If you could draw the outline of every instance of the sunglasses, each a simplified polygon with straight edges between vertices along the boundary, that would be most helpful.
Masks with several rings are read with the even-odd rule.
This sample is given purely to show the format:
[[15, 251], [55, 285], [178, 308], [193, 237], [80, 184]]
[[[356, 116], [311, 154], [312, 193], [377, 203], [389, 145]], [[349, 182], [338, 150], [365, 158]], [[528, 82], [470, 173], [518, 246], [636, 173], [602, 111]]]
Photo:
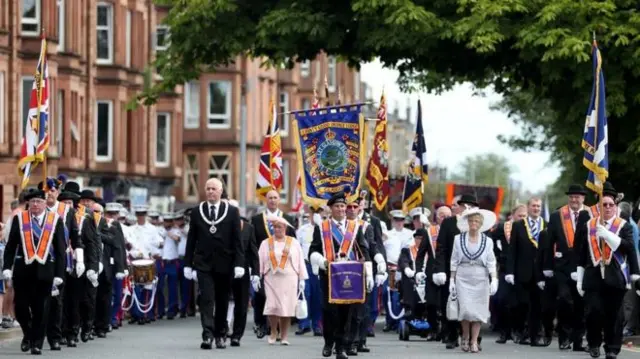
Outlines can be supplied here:
[[345, 208], [350, 209], [357, 209], [360, 207], [357, 205], [349, 205]]
[[612, 208], [616, 206], [615, 203], [603, 203], [602, 206], [606, 208]]

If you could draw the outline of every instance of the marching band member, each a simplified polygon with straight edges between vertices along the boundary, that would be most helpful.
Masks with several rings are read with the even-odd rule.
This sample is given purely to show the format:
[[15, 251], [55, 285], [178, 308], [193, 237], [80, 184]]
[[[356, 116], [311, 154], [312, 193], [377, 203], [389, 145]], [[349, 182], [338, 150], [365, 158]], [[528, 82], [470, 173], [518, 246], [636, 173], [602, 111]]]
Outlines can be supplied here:
[[[302, 335], [313, 330], [314, 336], [322, 336], [321, 316], [322, 314], [322, 293], [319, 278], [315, 275], [310, 275], [306, 281], [304, 292], [308, 308], [308, 314], [307, 318], [299, 320], [298, 324], [299, 328], [295, 335]], [[308, 208], [313, 219], [319, 222], [310, 221], [302, 225], [296, 232], [296, 237], [300, 243], [304, 255], [306, 268], [308, 273], [312, 273], [311, 265], [308, 259], [310, 246], [313, 239], [313, 233], [315, 225], [321, 223], [322, 220], [319, 214], [315, 216], [320, 211], [310, 206]], [[319, 210], [322, 211], [321, 207]]]
[[[45, 190], [43, 181], [38, 184], [38, 189], [45, 191], [47, 210], [57, 213], [64, 225], [65, 245], [65, 267], [66, 271], [63, 284], [57, 287], [59, 294], [51, 298], [48, 317], [47, 339], [52, 351], [57, 351], [61, 350], [60, 342], [63, 340], [62, 325], [64, 310], [64, 293], [69, 282], [69, 278], [74, 270], [74, 264], [73, 259], [74, 255], [82, 257], [83, 247], [82, 243], [78, 234], [78, 227], [74, 217], [76, 213], [73, 205], [69, 206], [64, 203], [57, 201], [59, 196], [62, 183], [62, 178], [47, 178]], [[84, 263], [82, 260], [79, 265], [79, 270], [80, 276], [84, 271]]]
[[[324, 346], [322, 352], [323, 357], [330, 357], [335, 346], [337, 359], [348, 359], [346, 352], [349, 346], [347, 335], [347, 327], [349, 323], [349, 314], [352, 306], [348, 304], [333, 304], [329, 302], [329, 291], [328, 272], [329, 264], [335, 260], [350, 259], [364, 259], [366, 287], [369, 291], [374, 285], [372, 264], [370, 259], [368, 244], [364, 237], [363, 230], [359, 227], [357, 222], [345, 219], [346, 197], [344, 191], [333, 195], [327, 203], [331, 211], [331, 218], [324, 221], [314, 229], [313, 238], [309, 251], [310, 255], [309, 259], [314, 275], [320, 274], [322, 286], [324, 292], [323, 323]], [[354, 238], [357, 246], [352, 245]]]
[[180, 240], [178, 244], [178, 252], [179, 258], [178, 265], [180, 269], [178, 272], [178, 277], [180, 288], [180, 318], [186, 318], [188, 306], [193, 296], [194, 289], [193, 285], [193, 281], [184, 277], [184, 259], [186, 251], [187, 235], [189, 226], [185, 221], [185, 211], [181, 210], [176, 213], [175, 226], [178, 230], [177, 232], [180, 236]]
[[418, 229], [422, 228], [426, 228], [430, 224], [428, 219], [431, 213], [427, 208], [420, 207], [416, 207], [410, 211], [409, 215], [412, 219], [412, 221], [414, 232]]
[[157, 286], [154, 308], [150, 313], [149, 317], [151, 321], [155, 321], [157, 319], [161, 319], [164, 317], [165, 305], [165, 299], [164, 295], [165, 289], [165, 281], [160, 279], [166, 276], [164, 264], [162, 257], [164, 242], [167, 236], [167, 232], [163, 224], [163, 219], [158, 211], [150, 210], [147, 215], [149, 219], [149, 223], [155, 227], [157, 231], [157, 236], [153, 236], [154, 240], [149, 241], [148, 244], [153, 247], [151, 249], [155, 261], [156, 269], [156, 275], [158, 279]]
[[129, 229], [126, 223], [126, 219], [128, 212], [121, 204], [113, 202], [116, 204], [111, 204], [107, 203], [107, 214], [110, 219], [111, 217], [110, 206], [114, 207], [114, 211], [117, 204], [120, 210], [112, 217], [117, 221], [114, 221], [112, 226], [117, 233], [117, 237], [120, 242], [119, 244], [122, 249], [120, 252], [120, 259], [123, 269], [122, 276], [119, 276], [119, 273], [114, 273], [113, 284], [113, 294], [111, 308], [111, 329], [117, 329], [121, 326], [122, 318], [121, 314], [122, 310], [122, 301], [124, 286], [124, 279], [129, 275], [128, 250], [127, 234]]
[[[278, 208], [280, 204], [281, 200], [279, 192], [275, 190], [271, 190], [266, 195], [266, 207], [265, 211], [256, 215], [251, 218], [251, 223], [255, 230], [256, 245], [258, 249], [263, 241], [273, 235], [273, 229], [266, 219], [270, 215], [282, 217], [289, 223], [293, 223], [293, 219], [289, 216], [285, 214]], [[261, 339], [267, 332], [267, 325], [266, 318], [263, 314], [265, 302], [264, 286], [260, 285], [262, 289], [254, 294], [254, 321], [257, 328], [256, 335]], [[295, 229], [292, 227], [287, 227], [287, 236], [295, 237]], [[256, 281], [258, 277], [257, 273], [251, 277], [252, 283]]]
[[[420, 282], [425, 280], [427, 276], [424, 269], [417, 266], [417, 253], [421, 243], [424, 240], [428, 240], [428, 236], [427, 231], [423, 228], [417, 228], [413, 234], [413, 241], [409, 246], [402, 249], [400, 255], [398, 262], [398, 267], [403, 276], [401, 283], [401, 288], [403, 299], [403, 304], [405, 311], [404, 317], [408, 320], [414, 319], [419, 319], [424, 317], [426, 313], [426, 306], [421, 304], [415, 288]], [[427, 256], [434, 252], [430, 251]]]
[[549, 244], [543, 249], [543, 261], [542, 265], [543, 275], [547, 278], [554, 278], [558, 288], [558, 308], [557, 312], [559, 349], [564, 350], [569, 349], [573, 346], [574, 351], [585, 351], [581, 341], [584, 334], [584, 307], [583, 300], [576, 288], [578, 258], [579, 248], [575, 234], [578, 227], [585, 226], [590, 217], [589, 213], [583, 203], [587, 192], [582, 185], [571, 185], [566, 193], [568, 197], [568, 204], [551, 214], [548, 229]]
[[46, 196], [43, 190], [33, 189], [24, 196], [29, 204], [29, 209], [21, 212], [13, 219], [3, 259], [3, 277], [7, 280], [12, 280], [15, 293], [15, 308], [16, 318], [22, 328], [23, 336], [21, 347], [22, 352], [32, 351], [30, 353], [40, 356], [47, 328], [47, 316], [53, 286], [57, 287], [64, 283], [66, 262], [65, 255], [66, 246], [63, 221], [56, 212], [46, 210]]
[[[412, 231], [404, 227], [406, 216], [402, 210], [394, 210], [390, 212], [392, 219], [392, 229], [387, 232], [387, 237], [384, 241], [389, 276], [395, 276], [395, 278], [388, 278], [385, 284], [383, 294], [383, 303], [387, 303], [387, 296], [390, 296], [391, 308], [387, 308], [385, 325], [382, 332], [396, 331], [398, 321], [392, 318], [391, 312], [397, 313], [401, 310], [399, 294], [396, 287], [398, 287], [401, 276], [401, 272], [397, 271], [397, 265], [400, 254], [402, 248], [408, 247], [412, 241]], [[398, 283], [393, 287], [389, 284]]]
[[[433, 282], [433, 274], [435, 273], [437, 240], [440, 227], [437, 223], [424, 228], [418, 228], [423, 230], [421, 237], [416, 238], [417, 230], [414, 234], [414, 243], [411, 244], [419, 251], [421, 247], [426, 248], [423, 257], [418, 257], [418, 252], [412, 257], [415, 261], [415, 269], [411, 270], [415, 272], [416, 281], [419, 282], [425, 281], [426, 293], [426, 311], [427, 319], [431, 326], [429, 333], [427, 336], [427, 341], [433, 341], [440, 340], [440, 334], [441, 322], [446, 320], [444, 311], [441, 319], [438, 316], [438, 312], [441, 306], [440, 289], [438, 285]], [[425, 241], [429, 243], [421, 244]], [[407, 274], [403, 270], [403, 275]], [[422, 222], [423, 218], [418, 219]]]
[[599, 358], [604, 332], [604, 348], [607, 359], [615, 359], [620, 352], [622, 343], [622, 333], [623, 327], [620, 315], [620, 311], [626, 291], [636, 284], [640, 276], [636, 251], [633, 244], [631, 225], [617, 215], [617, 192], [610, 182], [605, 182], [601, 199], [603, 210], [600, 217], [590, 219], [585, 226], [581, 226], [577, 229], [576, 241], [583, 243], [579, 247], [576, 288], [580, 295], [584, 297], [588, 346], [591, 358]]
[[[162, 216], [166, 235], [164, 240], [164, 244], [162, 248], [162, 255], [164, 270], [164, 277], [158, 280], [164, 284], [165, 277], [167, 281], [168, 305], [167, 320], [173, 320], [178, 313], [179, 308], [178, 291], [178, 271], [182, 268], [179, 264], [179, 254], [178, 247], [182, 238], [180, 229], [174, 226], [175, 213], [167, 213]], [[157, 311], [160, 318], [164, 317], [164, 308], [165, 300], [164, 293], [156, 292], [160, 299], [156, 302], [160, 306]]]

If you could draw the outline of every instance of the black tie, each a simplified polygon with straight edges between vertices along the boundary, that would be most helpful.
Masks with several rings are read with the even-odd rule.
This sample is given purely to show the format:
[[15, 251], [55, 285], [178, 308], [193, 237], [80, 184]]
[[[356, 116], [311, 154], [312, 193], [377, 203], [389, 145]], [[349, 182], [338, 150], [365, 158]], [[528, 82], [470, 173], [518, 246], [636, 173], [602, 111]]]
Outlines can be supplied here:
[[210, 220], [215, 220], [216, 215], [215, 210], [215, 205], [211, 205], [210, 208]]

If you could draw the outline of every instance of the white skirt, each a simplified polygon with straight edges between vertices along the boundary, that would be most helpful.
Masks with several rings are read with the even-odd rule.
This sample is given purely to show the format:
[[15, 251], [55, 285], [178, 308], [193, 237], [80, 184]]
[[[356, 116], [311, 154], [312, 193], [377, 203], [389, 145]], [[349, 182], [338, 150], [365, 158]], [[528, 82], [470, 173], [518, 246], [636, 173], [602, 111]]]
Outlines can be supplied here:
[[459, 321], [471, 321], [487, 323], [490, 316], [489, 306], [490, 288], [490, 282], [486, 267], [479, 263], [477, 264], [461, 264], [457, 269], [455, 281], [456, 285], [456, 291], [459, 305], [458, 318]]

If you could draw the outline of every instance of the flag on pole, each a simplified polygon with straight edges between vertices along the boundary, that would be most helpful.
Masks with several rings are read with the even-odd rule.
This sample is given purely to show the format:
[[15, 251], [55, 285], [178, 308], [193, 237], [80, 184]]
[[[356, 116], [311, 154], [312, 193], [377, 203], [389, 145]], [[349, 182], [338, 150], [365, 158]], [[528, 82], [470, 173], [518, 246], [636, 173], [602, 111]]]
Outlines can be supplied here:
[[586, 186], [598, 194], [602, 194], [603, 185], [609, 175], [608, 152], [608, 134], [606, 112], [606, 104], [604, 75], [602, 69], [602, 58], [595, 39], [592, 48], [594, 80], [590, 103], [587, 113], [582, 144], [584, 151], [583, 165], [589, 170], [586, 182]]
[[[295, 213], [301, 211], [304, 203], [303, 204], [302, 188], [301, 169], [298, 169], [297, 177], [296, 181], [294, 206], [293, 204], [292, 209]], [[313, 91], [313, 102], [311, 106], [312, 109], [317, 109], [320, 105], [318, 97], [317, 92], [316, 86], [314, 84]]]
[[378, 211], [383, 211], [388, 201], [390, 192], [388, 158], [389, 160], [389, 146], [387, 140], [387, 121], [386, 100], [383, 92], [381, 98], [379, 108], [377, 114], [377, 119], [371, 155], [369, 159], [368, 169], [365, 180], [373, 196], [373, 203]]
[[41, 42], [41, 50], [39, 59], [30, 96], [29, 109], [27, 115], [21, 147], [21, 152], [18, 164], [18, 172], [22, 178], [21, 187], [23, 189], [27, 186], [34, 169], [37, 165], [45, 161], [46, 155], [46, 151], [49, 146], [49, 136], [48, 132], [49, 126], [49, 88], [48, 75], [47, 48], [46, 39], [43, 34]]
[[427, 154], [426, 143], [422, 124], [421, 107], [420, 101], [418, 101], [418, 115], [416, 132], [412, 146], [411, 155], [408, 172], [405, 178], [403, 196], [403, 210], [408, 213], [412, 208], [423, 206], [423, 186], [428, 183], [428, 175]]
[[270, 104], [270, 115], [269, 126], [262, 146], [256, 192], [258, 198], [264, 201], [268, 192], [273, 189], [279, 192], [282, 190], [283, 182], [281, 140], [278, 122], [275, 102], [271, 99]]

